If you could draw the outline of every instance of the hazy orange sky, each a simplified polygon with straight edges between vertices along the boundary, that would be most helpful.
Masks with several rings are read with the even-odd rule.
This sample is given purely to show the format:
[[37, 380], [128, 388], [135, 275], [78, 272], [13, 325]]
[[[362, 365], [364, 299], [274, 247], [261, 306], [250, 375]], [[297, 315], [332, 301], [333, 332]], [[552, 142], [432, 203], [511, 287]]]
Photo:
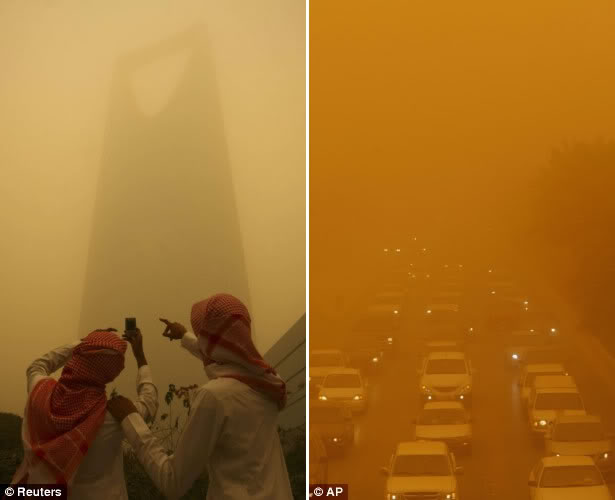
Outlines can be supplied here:
[[[305, 312], [305, 51], [305, 3], [279, 0], [260, 2], [200, 0], [137, 0], [129, 2], [12, 2], [0, 2], [0, 227], [3, 233], [0, 249], [0, 298], [5, 332], [12, 332], [8, 358], [0, 367], [3, 395], [0, 411], [22, 412], [25, 395], [25, 368], [37, 357], [96, 328], [122, 328], [124, 316], [136, 316], [145, 338], [147, 354], [161, 391], [171, 382], [182, 386], [203, 381], [202, 365], [186, 361], [185, 353], [162, 337], [160, 315], [189, 325], [191, 303], [220, 290], [238, 295], [251, 310], [255, 345], [265, 354]], [[129, 360], [117, 386], [128, 395], [134, 394], [136, 364]]]
[[[388, 220], [420, 225], [429, 222], [445, 231], [446, 221], [452, 226], [464, 216], [478, 226], [494, 205], [506, 204], [508, 212], [524, 211], [529, 175], [548, 161], [550, 150], [566, 141], [615, 138], [615, 3], [606, 0], [566, 1], [469, 2], [385, 1], [314, 1], [310, 3], [310, 223], [312, 270], [316, 270], [320, 248], [333, 245], [336, 235], [356, 235]], [[340, 225], [326, 236], [324, 230], [338, 220]]]

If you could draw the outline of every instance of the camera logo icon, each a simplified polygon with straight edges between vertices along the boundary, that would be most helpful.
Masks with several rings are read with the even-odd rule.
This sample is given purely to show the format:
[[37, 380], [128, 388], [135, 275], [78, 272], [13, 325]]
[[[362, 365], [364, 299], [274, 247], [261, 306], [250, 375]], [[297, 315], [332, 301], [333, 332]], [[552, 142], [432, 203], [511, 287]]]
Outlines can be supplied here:
[[14, 489], [9, 486], [5, 490], [5, 495], [9, 497], [13, 496], [15, 492]]

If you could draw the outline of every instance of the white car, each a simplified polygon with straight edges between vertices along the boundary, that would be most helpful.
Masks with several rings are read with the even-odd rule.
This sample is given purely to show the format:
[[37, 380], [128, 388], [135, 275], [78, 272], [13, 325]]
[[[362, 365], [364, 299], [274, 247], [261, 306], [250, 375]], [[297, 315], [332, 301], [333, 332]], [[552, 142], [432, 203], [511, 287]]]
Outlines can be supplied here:
[[366, 410], [367, 404], [367, 391], [366, 384], [359, 370], [350, 368], [338, 369], [328, 374], [325, 378], [318, 397], [319, 401], [328, 401], [336, 403], [341, 403], [350, 408], [355, 412], [362, 412]]
[[384, 497], [388, 500], [402, 500], [420, 495], [424, 498], [430, 498], [446, 500], [460, 500], [456, 475], [463, 473], [463, 467], [457, 467], [454, 455], [450, 453], [446, 444], [442, 442], [418, 441], [398, 443], [395, 453], [391, 457], [389, 467], [381, 467], [381, 473], [387, 477]]
[[[571, 377], [536, 377], [528, 406], [529, 425], [534, 437], [544, 437], [550, 426], [552, 426], [557, 416], [565, 411], [569, 414], [573, 414], [582, 415], [586, 414], [584, 402], [573, 380], [569, 387], [563, 387], [564, 383], [556, 384], [560, 386], [546, 388], [540, 379], [559, 378], [573, 378]], [[556, 385], [555, 381], [547, 385]]]
[[467, 404], [471, 403], [472, 389], [472, 380], [473, 370], [470, 363], [463, 352], [431, 352], [425, 358], [422, 366], [418, 371], [420, 376], [419, 387], [424, 401], [462, 401]]
[[605, 481], [601, 473], [591, 458], [584, 456], [552, 456], [542, 458], [530, 473], [528, 483], [531, 500], [613, 500]]
[[423, 410], [415, 420], [415, 438], [421, 440], [432, 440], [445, 442], [452, 451], [466, 454], [470, 454], [472, 445], [472, 427], [471, 420], [464, 406], [460, 402], [454, 401], [449, 402], [431, 402], [425, 403]]
[[313, 350], [310, 352], [309, 363], [309, 382], [311, 386], [320, 387], [322, 384], [326, 375], [335, 370], [348, 367], [348, 360], [342, 351], [335, 349], [323, 349], [319, 350]]
[[563, 365], [558, 363], [551, 363], [549, 364], [535, 364], [525, 365], [522, 370], [519, 379], [520, 397], [523, 403], [527, 403], [530, 396], [531, 390], [534, 384], [534, 381], [537, 376], [561, 376], [568, 375]]
[[547, 346], [551, 339], [549, 336], [533, 329], [526, 330], [515, 330], [511, 332], [509, 338], [507, 339], [509, 343], [509, 359], [514, 367], [522, 366], [526, 359], [526, 353], [533, 348]]
[[615, 463], [613, 455], [612, 434], [606, 433], [600, 417], [595, 415], [569, 415], [565, 413], [556, 418], [553, 426], [545, 439], [546, 450], [547, 454], [556, 456], [577, 455], [583, 455], [591, 457], [603, 473], [609, 473], [613, 470]]

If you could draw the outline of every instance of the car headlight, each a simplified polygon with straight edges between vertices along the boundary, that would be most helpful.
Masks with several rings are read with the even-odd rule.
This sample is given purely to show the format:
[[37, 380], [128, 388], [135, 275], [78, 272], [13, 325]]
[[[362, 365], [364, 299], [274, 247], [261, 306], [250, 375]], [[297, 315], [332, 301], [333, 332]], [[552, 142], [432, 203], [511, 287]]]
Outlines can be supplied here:
[[338, 443], [340, 440], [339, 438], [335, 437], [333, 437], [332, 440], [334, 443]]
[[323, 395], [321, 395], [320, 397], [319, 395], [319, 400], [326, 401], [327, 399], [327, 397]]
[[393, 343], [393, 339], [392, 337], [388, 337], [387, 340], [387, 341], [389, 344]]
[[512, 359], [514, 360], [518, 360], [519, 358], [518, 354], [514, 353], [513, 355], [512, 353]]
[[471, 386], [469, 385], [467, 385], [463, 387], [462, 391], [463, 393], [467, 393], [471, 392]]
[[364, 399], [363, 398], [363, 396], [361, 395], [355, 395], [353, 399], [357, 401], [360, 400]]
[[611, 455], [607, 452], [601, 454], [599, 454], [598, 457], [599, 460], [608, 460], [610, 456]]
[[379, 360], [379, 358], [377, 357], [373, 357], [372, 360], [373, 363], [377, 363]]
[[421, 389], [424, 393], [430, 393], [432, 392], [431, 388], [425, 385], [423, 385], [422, 384]]
[[447, 500], [455, 500], [457, 497], [455, 492], [450, 492], [452, 493], [448, 493], [444, 494], [443, 498]]
[[393, 313], [394, 314], [399, 314], [399, 311], [398, 310], [394, 310]]
[[387, 500], [398, 500], [398, 498], [396, 494], [389, 494], [391, 493], [387, 494]]
[[538, 420], [534, 421], [534, 426], [537, 427], [546, 427], [548, 423], [546, 420], [542, 419], [540, 420]]

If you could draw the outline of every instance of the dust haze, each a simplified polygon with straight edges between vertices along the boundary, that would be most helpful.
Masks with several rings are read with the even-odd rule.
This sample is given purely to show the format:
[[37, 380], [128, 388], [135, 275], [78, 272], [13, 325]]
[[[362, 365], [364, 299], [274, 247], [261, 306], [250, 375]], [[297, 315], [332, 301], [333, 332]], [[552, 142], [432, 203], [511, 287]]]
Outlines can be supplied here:
[[[543, 478], [536, 465], [556, 466], [557, 439], [544, 439], [547, 428], [557, 436], [559, 409], [549, 417], [537, 417], [538, 396], [528, 396], [532, 358], [561, 364], [574, 381], [585, 410], [593, 418], [600, 417], [607, 436], [601, 443], [559, 454], [590, 455], [612, 491], [613, 463], [609, 461], [615, 427], [615, 341], [612, 333], [613, 239], [611, 228], [615, 216], [615, 7], [612, 2], [310, 2], [310, 436], [321, 436], [324, 448], [311, 441], [311, 482], [349, 483], [351, 498], [540, 498]], [[414, 472], [408, 454], [429, 453], [417, 444], [399, 445], [422, 438], [447, 442], [461, 469], [440, 482], [400, 476], [422, 476], [416, 471], [429, 462], [416, 461]], [[470, 421], [454, 439], [425, 423], [430, 412], [444, 411], [423, 404], [441, 400], [462, 403]], [[456, 359], [461, 352], [468, 363], [466, 375], [439, 388], [429, 373], [442, 356]], [[326, 409], [351, 406], [353, 419]], [[449, 317], [446, 335], [433, 317]], [[326, 467], [317, 458], [328, 454]]]
[[[25, 370], [31, 361], [57, 346], [81, 338], [95, 328], [123, 328], [124, 316], [135, 316], [144, 336], [145, 350], [160, 392], [170, 384], [185, 385], [204, 382], [203, 366], [188, 360], [177, 344], [162, 338], [161, 316], [189, 325], [190, 305], [220, 290], [235, 294], [249, 306], [253, 319], [255, 344], [263, 354], [305, 313], [305, 4], [272, 0], [255, 4], [240, 2], [98, 2], [3, 2], [0, 8], [0, 225], [3, 235], [0, 251], [0, 274], [5, 357], [0, 369], [3, 385], [2, 410], [21, 414], [26, 399]], [[133, 395], [137, 364], [127, 359], [125, 370], [113, 385], [124, 394]]]

